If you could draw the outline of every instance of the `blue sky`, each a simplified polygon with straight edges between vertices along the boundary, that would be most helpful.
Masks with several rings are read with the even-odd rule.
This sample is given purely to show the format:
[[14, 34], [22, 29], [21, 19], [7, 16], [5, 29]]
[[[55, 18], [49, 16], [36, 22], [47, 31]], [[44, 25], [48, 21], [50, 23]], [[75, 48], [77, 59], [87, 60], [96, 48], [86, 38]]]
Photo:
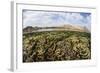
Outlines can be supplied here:
[[27, 10], [23, 10], [23, 27], [31, 26], [36, 27], [36, 26], [41, 27], [47, 27], [60, 26], [69, 24], [83, 26], [87, 27], [90, 31], [91, 27], [90, 29], [91, 26], [91, 13], [84, 13], [80, 12], [82, 13], [78, 12], [61, 12], [47, 11], [37, 11]]

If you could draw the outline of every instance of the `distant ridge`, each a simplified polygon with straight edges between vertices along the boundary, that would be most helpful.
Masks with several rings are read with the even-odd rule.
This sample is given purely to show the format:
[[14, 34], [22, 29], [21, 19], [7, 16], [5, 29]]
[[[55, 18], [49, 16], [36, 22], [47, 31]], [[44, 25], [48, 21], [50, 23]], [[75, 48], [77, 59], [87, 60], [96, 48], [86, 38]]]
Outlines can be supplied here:
[[66, 24], [66, 25], [54, 27], [36, 27], [28, 26], [24, 28], [23, 29], [23, 33], [28, 33], [37, 32], [43, 30], [44, 28], [46, 32], [47, 31], [49, 30], [47, 29], [53, 29], [51, 30], [48, 31], [52, 31], [54, 30], [57, 31], [61, 30], [62, 31], [63, 30], [68, 31], [72, 31], [85, 32], [90, 33], [90, 31], [84, 26], [74, 25], [70, 24]]
[[63, 25], [62, 27], [67, 30], [71, 31], [75, 31], [84, 32], [91, 32], [86, 28], [88, 27], [76, 25], [66, 24], [68, 25]]

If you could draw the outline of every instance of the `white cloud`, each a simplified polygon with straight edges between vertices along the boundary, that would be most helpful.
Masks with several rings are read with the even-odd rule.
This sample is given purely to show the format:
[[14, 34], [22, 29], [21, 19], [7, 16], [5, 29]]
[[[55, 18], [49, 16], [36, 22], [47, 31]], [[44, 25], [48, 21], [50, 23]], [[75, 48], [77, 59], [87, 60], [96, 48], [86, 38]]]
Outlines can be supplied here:
[[86, 18], [79, 13], [69, 12], [64, 13], [66, 12], [61, 13], [63, 12], [53, 12], [39, 11], [24, 11], [23, 14], [23, 23], [24, 27], [29, 26], [38, 26], [42, 27], [49, 26], [58, 26], [66, 24], [82, 25], [88, 27], [90, 26], [91, 22], [91, 16], [90, 15], [86, 17]]

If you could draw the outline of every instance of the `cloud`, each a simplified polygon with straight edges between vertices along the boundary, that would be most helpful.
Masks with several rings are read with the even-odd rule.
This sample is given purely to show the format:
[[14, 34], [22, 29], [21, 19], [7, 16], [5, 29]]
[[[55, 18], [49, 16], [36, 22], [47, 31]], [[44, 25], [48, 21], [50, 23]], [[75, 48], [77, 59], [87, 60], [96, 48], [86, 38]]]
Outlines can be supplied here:
[[91, 15], [88, 13], [83, 13], [75, 12], [77, 13], [73, 12], [55, 12], [41, 11], [33, 11], [25, 10], [27, 11], [23, 11], [23, 23], [24, 27], [29, 26], [37, 26], [41, 27], [52, 26], [60, 26], [66, 24], [71, 24], [85, 26], [89, 28], [90, 30], [91, 19]]
[[83, 17], [79, 14], [81, 13], [67, 13], [66, 19], [68, 23], [73, 24], [82, 24], [81, 20], [83, 20]]

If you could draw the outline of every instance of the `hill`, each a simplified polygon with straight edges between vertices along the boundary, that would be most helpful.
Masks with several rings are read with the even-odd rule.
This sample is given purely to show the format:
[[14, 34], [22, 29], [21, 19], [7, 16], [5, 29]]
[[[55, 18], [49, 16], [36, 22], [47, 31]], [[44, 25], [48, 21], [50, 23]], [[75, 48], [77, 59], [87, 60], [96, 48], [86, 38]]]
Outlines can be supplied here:
[[81, 26], [69, 24], [66, 25], [53, 27], [36, 27], [28, 26], [25, 28], [23, 28], [23, 32], [26, 33], [38, 32], [45, 31], [55, 31], [53, 30], [58, 31], [64, 31], [62, 30], [69, 31], [75, 31], [82, 32], [86, 32], [90, 33], [90, 32], [85, 26]]

